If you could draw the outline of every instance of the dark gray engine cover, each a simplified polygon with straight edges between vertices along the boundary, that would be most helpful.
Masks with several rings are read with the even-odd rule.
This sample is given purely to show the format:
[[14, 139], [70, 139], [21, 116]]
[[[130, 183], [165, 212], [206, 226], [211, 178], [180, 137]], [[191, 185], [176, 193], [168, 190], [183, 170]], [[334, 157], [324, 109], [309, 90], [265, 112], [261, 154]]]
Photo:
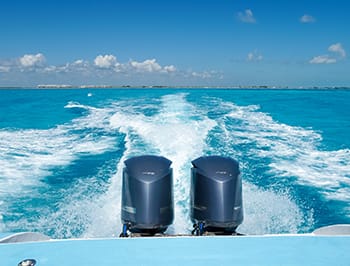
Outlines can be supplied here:
[[173, 221], [174, 216], [173, 203], [173, 191], [172, 187], [173, 179], [172, 174], [171, 161], [163, 157], [150, 155], [146, 155], [131, 158], [125, 161], [125, 167], [123, 171], [122, 198], [122, 204], [121, 219], [124, 224], [129, 224], [129, 230], [132, 232], [148, 232], [153, 233], [164, 232]]
[[242, 192], [242, 183], [240, 175], [239, 166], [238, 162], [231, 158], [218, 156], [209, 156], [207, 157], [200, 157], [191, 162], [193, 166], [191, 170], [192, 175], [191, 182], [191, 218], [193, 223], [204, 222], [206, 229], [221, 229], [234, 232], [237, 227], [242, 223], [243, 219]]

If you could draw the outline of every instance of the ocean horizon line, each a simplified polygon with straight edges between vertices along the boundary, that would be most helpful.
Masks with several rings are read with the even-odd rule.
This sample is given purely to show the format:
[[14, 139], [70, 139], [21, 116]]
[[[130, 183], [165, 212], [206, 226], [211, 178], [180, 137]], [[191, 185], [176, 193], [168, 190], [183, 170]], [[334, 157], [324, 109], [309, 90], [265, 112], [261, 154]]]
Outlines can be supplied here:
[[233, 89], [266, 89], [277, 90], [281, 89], [292, 90], [297, 90], [295, 89], [304, 90], [302, 89], [308, 90], [337, 89], [350, 90], [350, 86], [280, 86], [258, 85], [251, 85], [243, 86], [245, 85], [223, 86], [185, 86], [151, 85], [96, 85], [77, 85], [55, 84], [42, 84], [34, 86], [0, 86], [0, 89]]

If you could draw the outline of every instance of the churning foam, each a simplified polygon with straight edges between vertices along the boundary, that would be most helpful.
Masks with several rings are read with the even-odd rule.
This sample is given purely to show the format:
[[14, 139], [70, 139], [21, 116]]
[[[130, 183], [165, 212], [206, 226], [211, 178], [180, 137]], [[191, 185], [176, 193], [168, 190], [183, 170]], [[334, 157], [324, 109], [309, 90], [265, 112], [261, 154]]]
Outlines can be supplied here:
[[[126, 135], [126, 150], [118, 165], [118, 171], [112, 179], [112, 182], [108, 193], [104, 195], [105, 205], [99, 217], [105, 217], [111, 212], [118, 217], [118, 222], [113, 222], [113, 231], [117, 228], [121, 228], [120, 218], [121, 194], [121, 179], [124, 160], [131, 156], [142, 155], [148, 153], [165, 156], [173, 162], [172, 166], [173, 170], [174, 184], [175, 218], [174, 225], [169, 228], [169, 232], [176, 233], [187, 232], [191, 227], [189, 216], [190, 170], [190, 161], [195, 158], [201, 156], [205, 147], [207, 134], [216, 124], [216, 122], [202, 116], [200, 120], [191, 118], [198, 115], [198, 110], [185, 100], [185, 94], [177, 94], [162, 97], [159, 112], [153, 116], [146, 116], [141, 113], [125, 112], [118, 110], [110, 119], [110, 125]], [[87, 236], [91, 235], [95, 235], [97, 231], [101, 234], [107, 234], [111, 227], [106, 227], [107, 232], [101, 232], [100, 223], [101, 219], [97, 218], [86, 233]]]
[[[112, 179], [108, 193], [101, 197], [101, 207], [93, 221], [84, 235], [88, 237], [95, 236], [116, 235], [116, 229], [121, 228], [120, 218], [121, 194], [121, 179], [124, 160], [132, 156], [150, 153], [164, 156], [173, 161], [175, 216], [174, 224], [169, 228], [168, 233], [188, 233], [192, 226], [189, 215], [190, 176], [191, 160], [203, 155], [208, 148], [208, 137], [216, 127], [223, 127], [226, 131], [220, 136], [220, 140], [224, 142], [241, 141], [235, 137], [236, 132], [225, 129], [226, 116], [213, 120], [209, 119], [206, 114], [207, 110], [200, 110], [186, 101], [185, 94], [176, 94], [162, 97], [159, 111], [156, 115], [150, 116], [124, 109], [119, 109], [111, 116], [110, 121], [111, 126], [125, 134], [126, 150], [123, 156], [117, 165], [118, 171]], [[276, 192], [262, 189], [244, 181], [243, 188], [243, 198], [245, 214], [245, 219], [239, 230], [245, 233], [252, 234], [277, 233], [297, 233], [303, 223], [305, 225], [305, 218], [312, 224], [312, 215], [306, 218], [297, 205], [291, 198], [287, 192]], [[225, 150], [219, 150], [211, 146], [211, 152], [221, 155], [229, 155], [230, 146], [226, 146]], [[243, 116], [250, 114], [243, 107], [240, 111]]]
[[[319, 148], [322, 139], [320, 135], [312, 130], [299, 127], [291, 126], [274, 121], [271, 116], [258, 111], [257, 106], [240, 107], [230, 103], [224, 103], [231, 106], [232, 110], [226, 117], [240, 122], [239, 129], [231, 131], [231, 140], [234, 145], [241, 144], [254, 144], [254, 149], [250, 150], [250, 155], [270, 159], [271, 163], [269, 164], [270, 172], [275, 177], [297, 178], [297, 182], [302, 185], [308, 185], [320, 188], [320, 192], [330, 199], [340, 200], [346, 202], [350, 202], [350, 171], [348, 166], [350, 165], [350, 150], [346, 149], [334, 151], [324, 151]], [[234, 125], [231, 129], [235, 129]]]
[[271, 190], [264, 190], [254, 185], [247, 182], [243, 182], [243, 196], [244, 220], [242, 224], [238, 229], [239, 232], [251, 235], [271, 234], [292, 233], [297, 233], [301, 231], [309, 231], [309, 230], [313, 223], [313, 214], [312, 212], [307, 215], [304, 215], [298, 206], [289, 195], [288, 192], [282, 191], [278, 193]]
[[2, 163], [0, 170], [0, 188], [6, 188], [6, 191], [0, 190], [0, 193], [25, 193], [25, 187], [37, 185], [42, 177], [48, 176], [53, 168], [60, 166], [66, 166], [83, 154], [100, 154], [109, 149], [114, 142], [112, 138], [103, 136], [97, 138], [91, 134], [83, 136], [72, 133], [71, 129], [64, 126], [61, 126], [53, 129], [43, 130], [28, 130], [0, 131], [0, 159]]
[[[68, 166], [77, 159], [85, 155], [95, 155], [102, 154], [111, 149], [115, 144], [115, 137], [95, 134], [92, 129], [104, 126], [100, 118], [94, 125], [90, 120], [91, 116], [99, 118], [103, 116], [104, 110], [100, 111], [91, 109], [89, 114], [85, 117], [76, 119], [72, 123], [45, 130], [30, 129], [24, 130], [1, 130], [0, 133], [0, 205], [1, 209], [6, 209], [11, 202], [8, 202], [8, 198], [16, 198], [16, 195], [31, 198], [38, 192], [38, 188], [45, 185], [43, 178], [52, 174], [55, 168]], [[47, 224], [50, 224], [49, 220], [53, 220], [55, 214], [51, 213], [46, 218], [42, 217], [34, 224], [30, 224], [28, 220], [23, 220], [8, 222], [10, 228], [28, 228], [35, 231], [47, 228]], [[77, 106], [67, 105], [66, 108], [77, 108]], [[87, 129], [84, 134], [81, 133], [83, 129]], [[3, 226], [0, 216], [0, 227]], [[61, 223], [53, 224], [55, 227]], [[68, 206], [72, 202], [66, 202]], [[61, 195], [63, 199], [66, 195]], [[66, 206], [65, 210], [70, 209]], [[41, 224], [40, 219], [44, 220]], [[61, 202], [56, 205], [61, 205]]]
[[[151, 116], [144, 115], [133, 102], [118, 102], [104, 108], [94, 108], [71, 102], [65, 107], [86, 110], [86, 114], [74, 120], [70, 124], [47, 130], [0, 131], [0, 151], [1, 161], [7, 163], [0, 171], [0, 176], [11, 176], [14, 178], [0, 179], [0, 187], [10, 185], [12, 191], [24, 191], [17, 187], [20, 180], [32, 185], [48, 173], [52, 167], [68, 165], [78, 156], [85, 153], [92, 154], [101, 154], [115, 146], [116, 139], [112, 137], [116, 131], [125, 135], [123, 156], [116, 165], [117, 171], [99, 169], [98, 176], [112, 176], [104, 193], [85, 194], [93, 184], [85, 181], [78, 181], [67, 193], [64, 200], [58, 204], [58, 210], [39, 220], [36, 226], [56, 227], [55, 237], [93, 237], [116, 236], [120, 233], [121, 181], [124, 160], [136, 155], [153, 154], [165, 156], [173, 162], [175, 216], [174, 225], [169, 228], [169, 233], [185, 233], [190, 231], [192, 226], [189, 217], [190, 174], [191, 160], [208, 153], [243, 158], [242, 156], [270, 159], [269, 168], [273, 176], [296, 176], [299, 183], [321, 186], [326, 183], [336, 185], [346, 181], [344, 175], [348, 171], [344, 167], [349, 164], [349, 151], [320, 151], [317, 146], [322, 137], [313, 131], [281, 124], [273, 120], [269, 115], [259, 112], [257, 106], [249, 106], [241, 107], [231, 103], [217, 101], [217, 109], [226, 109], [215, 120], [207, 117], [208, 110], [198, 108], [186, 100], [186, 94], [164, 95], [159, 102], [151, 105], [157, 112]], [[243, 224], [239, 227], [239, 231], [250, 234], [279, 233], [296, 233], [307, 218], [312, 224], [312, 217], [305, 217], [299, 208], [287, 192], [277, 192], [262, 189], [244, 180], [243, 187], [243, 201], [245, 216]], [[350, 194], [347, 187], [344, 191], [330, 188], [328, 196], [340, 198]], [[241, 155], [235, 147], [246, 144], [252, 146]], [[215, 134], [223, 147], [217, 147], [209, 141]], [[325, 169], [334, 175], [317, 177]], [[92, 134], [95, 129], [103, 134]], [[244, 162], [239, 162], [243, 168], [244, 179]], [[90, 132], [84, 135], [80, 132]]]

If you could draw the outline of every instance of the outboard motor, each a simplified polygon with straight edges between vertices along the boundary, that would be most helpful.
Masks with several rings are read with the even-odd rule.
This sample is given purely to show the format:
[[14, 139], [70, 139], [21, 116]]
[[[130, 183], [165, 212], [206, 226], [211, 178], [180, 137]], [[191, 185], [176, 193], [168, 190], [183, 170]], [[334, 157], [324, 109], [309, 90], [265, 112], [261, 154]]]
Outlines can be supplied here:
[[231, 158], [218, 156], [209, 156], [207, 157], [200, 157], [192, 161], [191, 176], [191, 219], [194, 224], [194, 229], [191, 234], [201, 235], [205, 232], [209, 232], [217, 234], [235, 234], [238, 226], [242, 223], [243, 219], [242, 192], [242, 184], [238, 162]]
[[142, 235], [153, 235], [157, 233], [163, 233], [172, 222], [174, 217], [173, 200], [173, 192], [172, 187], [173, 183], [172, 168], [169, 166], [173, 163], [164, 157], [148, 155], [130, 158], [124, 162], [125, 166], [123, 170], [122, 191], [122, 196], [121, 217], [123, 225], [123, 229], [120, 235], [122, 237], [128, 236], [127, 232], [138, 233]]

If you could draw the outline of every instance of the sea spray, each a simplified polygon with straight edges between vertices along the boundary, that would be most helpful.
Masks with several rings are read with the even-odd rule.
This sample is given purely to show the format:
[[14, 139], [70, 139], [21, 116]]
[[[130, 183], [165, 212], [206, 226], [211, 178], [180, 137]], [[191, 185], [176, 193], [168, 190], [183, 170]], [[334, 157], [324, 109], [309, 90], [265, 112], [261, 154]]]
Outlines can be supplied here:
[[[315, 117], [308, 116], [311, 111], [304, 100], [311, 96], [317, 102], [322, 92], [304, 94], [298, 91], [261, 94], [253, 91], [243, 91], [186, 90], [186, 93], [164, 89], [147, 91], [119, 90], [93, 90], [93, 97], [86, 97], [86, 91], [72, 90], [68, 92], [51, 91], [46, 93], [55, 94], [59, 104], [52, 105], [42, 97], [32, 98], [41, 111], [32, 109], [31, 105], [22, 106], [17, 115], [12, 112], [1, 121], [0, 138], [1, 161], [0, 178], [1, 187], [0, 196], [2, 221], [0, 231], [38, 231], [56, 238], [118, 236], [121, 230], [120, 211], [121, 175], [125, 160], [133, 156], [147, 154], [161, 155], [173, 160], [176, 218], [168, 233], [189, 233], [193, 227], [188, 216], [191, 160], [203, 155], [218, 155], [229, 156], [239, 161], [243, 180], [243, 201], [245, 220], [237, 231], [249, 234], [311, 232], [314, 227], [339, 222], [348, 222], [349, 208], [349, 173], [346, 167], [349, 163], [349, 147], [345, 139], [340, 147], [329, 144], [338, 142], [324, 141], [334, 135], [335, 141], [347, 131], [348, 116], [339, 111], [331, 136], [327, 131], [335, 123], [322, 108], [316, 112], [322, 119], [324, 132], [303, 126], [299, 121], [301, 117], [320, 128]], [[337, 90], [328, 95], [331, 110], [341, 109]], [[293, 94], [304, 109], [299, 111], [283, 94]], [[274, 110], [275, 99], [287, 101], [289, 108]], [[31, 119], [30, 128], [16, 128], [32, 117], [42, 115], [45, 119]], [[42, 123], [50, 116], [51, 111], [53, 127], [45, 128]], [[281, 114], [285, 115], [283, 123], [275, 118]], [[268, 106], [271, 113], [265, 111]]]

